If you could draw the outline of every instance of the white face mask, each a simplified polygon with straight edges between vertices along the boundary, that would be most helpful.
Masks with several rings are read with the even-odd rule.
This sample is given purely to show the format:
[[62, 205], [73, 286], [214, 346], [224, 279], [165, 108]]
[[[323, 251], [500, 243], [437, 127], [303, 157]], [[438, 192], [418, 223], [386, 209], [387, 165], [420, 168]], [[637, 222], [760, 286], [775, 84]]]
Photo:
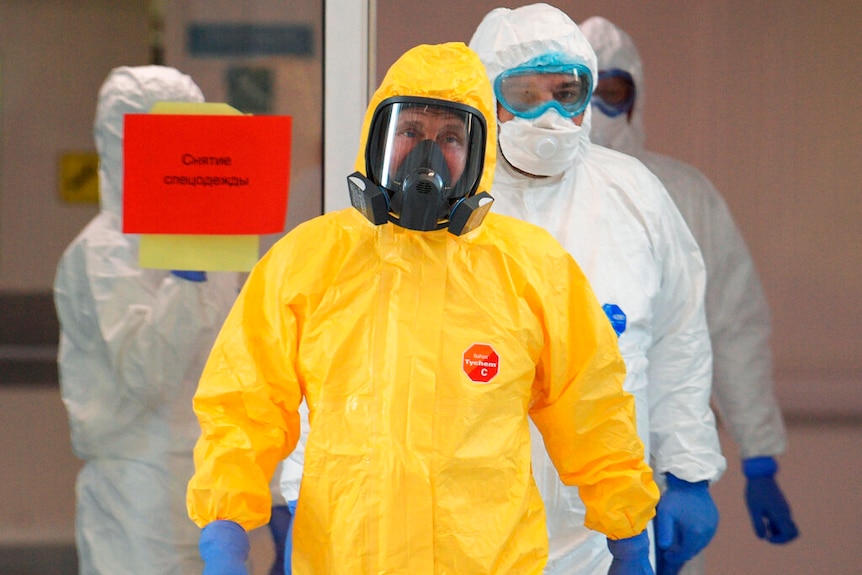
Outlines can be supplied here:
[[626, 114], [621, 114], [615, 117], [610, 117], [598, 109], [593, 108], [592, 123], [590, 134], [591, 141], [595, 144], [610, 148], [624, 153], [633, 154], [639, 147], [635, 132], [629, 122]]
[[533, 119], [526, 119], [517, 117], [499, 125], [499, 143], [503, 156], [512, 166], [526, 173], [538, 176], [551, 176], [560, 174], [573, 166], [584, 132], [581, 126], [576, 125], [570, 118], [565, 118], [552, 109]]

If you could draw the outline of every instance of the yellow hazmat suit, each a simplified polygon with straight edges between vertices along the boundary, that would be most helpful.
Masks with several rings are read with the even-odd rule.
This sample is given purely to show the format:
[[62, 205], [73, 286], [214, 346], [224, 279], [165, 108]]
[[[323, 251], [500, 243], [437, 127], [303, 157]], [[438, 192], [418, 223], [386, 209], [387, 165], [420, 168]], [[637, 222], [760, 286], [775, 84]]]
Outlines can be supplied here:
[[[268, 482], [277, 464], [293, 450], [299, 436], [298, 408], [303, 396], [309, 405], [311, 426], [305, 453], [305, 465], [294, 529], [292, 570], [300, 574], [540, 574], [546, 561], [547, 541], [543, 504], [531, 476], [528, 414], [536, 422], [564, 482], [580, 486], [588, 510], [587, 524], [615, 539], [638, 535], [653, 515], [658, 493], [635, 430], [632, 396], [622, 391], [624, 368], [613, 331], [579, 268], [554, 239], [540, 228], [491, 213], [477, 229], [459, 237], [446, 230], [419, 232], [387, 223], [376, 227], [352, 208], [312, 219], [281, 239], [253, 270], [212, 351], [194, 401], [203, 431], [195, 452], [196, 472], [187, 490], [190, 517], [200, 526], [225, 518], [251, 529], [267, 523], [270, 507]], [[490, 132], [480, 190], [489, 190], [495, 163], [493, 94], [480, 60], [463, 44], [455, 43], [413, 48], [394, 64], [370, 103], [363, 128], [363, 142], [367, 140], [371, 115], [382, 100], [393, 95], [421, 96], [459, 102], [482, 111]], [[364, 150], [360, 150], [357, 169], [364, 171]]]

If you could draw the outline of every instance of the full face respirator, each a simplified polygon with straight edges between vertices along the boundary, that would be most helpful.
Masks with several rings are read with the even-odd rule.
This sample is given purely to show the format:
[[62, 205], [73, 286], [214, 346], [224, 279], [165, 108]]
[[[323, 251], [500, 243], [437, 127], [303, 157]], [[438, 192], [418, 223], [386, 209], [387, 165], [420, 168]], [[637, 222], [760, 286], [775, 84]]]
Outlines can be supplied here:
[[365, 153], [367, 176], [357, 171], [347, 178], [351, 204], [376, 225], [391, 222], [404, 228], [419, 231], [447, 229], [455, 235], [461, 235], [477, 227], [490, 209], [493, 199], [485, 192], [476, 193], [482, 175], [487, 134], [484, 118], [478, 110], [463, 104], [442, 100], [417, 97], [392, 97], [381, 102], [372, 117]]

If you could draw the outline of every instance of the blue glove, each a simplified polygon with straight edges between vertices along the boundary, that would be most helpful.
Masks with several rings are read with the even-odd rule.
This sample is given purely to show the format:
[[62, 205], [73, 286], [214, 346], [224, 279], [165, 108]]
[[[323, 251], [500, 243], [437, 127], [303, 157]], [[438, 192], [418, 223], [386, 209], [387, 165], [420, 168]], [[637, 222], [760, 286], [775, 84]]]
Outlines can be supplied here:
[[287, 505], [273, 506], [271, 512], [271, 518], [268, 525], [273, 538], [275, 549], [275, 556], [273, 564], [268, 575], [285, 575], [285, 566], [286, 560], [285, 551], [288, 532], [291, 523], [292, 515]]
[[638, 535], [624, 539], [614, 540], [608, 539], [607, 544], [613, 558], [608, 575], [655, 575], [649, 560], [649, 548], [650, 544], [648, 534], [645, 530]]
[[225, 520], [216, 520], [205, 526], [201, 532], [199, 543], [200, 554], [205, 564], [202, 575], [249, 575], [245, 564], [250, 548], [248, 536], [244, 529], [237, 523]]
[[292, 575], [292, 564], [291, 566], [292, 548], [293, 524], [292, 518], [295, 517], [298, 500], [292, 500], [287, 502], [288, 509], [291, 515], [291, 521], [288, 527], [285, 545], [284, 560], [284, 571], [285, 575]]
[[171, 270], [171, 274], [172, 274], [183, 279], [194, 282], [203, 282], [207, 280], [206, 272], [202, 271]]
[[660, 550], [659, 550], [656, 557], [657, 566], [656, 567], [656, 571], [658, 575], [676, 575], [680, 573], [685, 563], [677, 563], [669, 561], [664, 558]]
[[680, 571], [684, 563], [689, 560], [706, 547], [716, 532], [719, 518], [718, 511], [709, 493], [707, 481], [689, 482], [679, 479], [670, 473], [666, 473], [667, 488], [659, 500], [655, 523], [657, 546], [657, 575], [674, 575]]
[[774, 477], [778, 469], [777, 463], [773, 457], [766, 456], [749, 458], [743, 461], [743, 472], [747, 479], [746, 493], [745, 497], [755, 532], [759, 538], [764, 539], [772, 543], [783, 544], [791, 541], [798, 536], [798, 530], [791, 516], [790, 508]]

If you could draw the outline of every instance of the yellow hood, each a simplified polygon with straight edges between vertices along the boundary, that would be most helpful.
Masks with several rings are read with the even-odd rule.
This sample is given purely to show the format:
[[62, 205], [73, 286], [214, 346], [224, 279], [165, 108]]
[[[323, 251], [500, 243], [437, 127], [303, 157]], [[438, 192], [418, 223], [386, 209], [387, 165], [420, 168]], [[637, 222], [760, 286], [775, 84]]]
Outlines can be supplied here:
[[381, 84], [374, 94], [368, 106], [363, 123], [361, 141], [354, 168], [367, 176], [365, 150], [372, 118], [378, 106], [383, 100], [395, 96], [416, 96], [451, 101], [471, 106], [481, 112], [487, 125], [487, 136], [483, 172], [477, 192], [490, 192], [496, 160], [496, 117], [493, 92], [483, 64], [475, 53], [463, 43], [454, 42], [436, 45], [419, 45], [406, 52], [391, 66]]

